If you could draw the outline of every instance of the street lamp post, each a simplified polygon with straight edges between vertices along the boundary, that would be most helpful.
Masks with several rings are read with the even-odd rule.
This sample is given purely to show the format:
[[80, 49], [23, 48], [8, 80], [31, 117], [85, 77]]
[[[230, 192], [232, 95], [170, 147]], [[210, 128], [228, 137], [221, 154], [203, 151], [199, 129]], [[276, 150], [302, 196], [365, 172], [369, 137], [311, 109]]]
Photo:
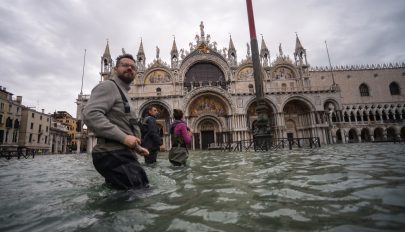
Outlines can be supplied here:
[[254, 20], [253, 9], [251, 0], [246, 0], [248, 17], [249, 24], [249, 28], [251, 43], [251, 49], [253, 65], [254, 77], [255, 82], [256, 100], [257, 104], [256, 111], [258, 117], [256, 127], [254, 133], [254, 142], [255, 150], [259, 149], [263, 150], [267, 150], [271, 147], [272, 143], [272, 137], [269, 124], [269, 119], [267, 114], [268, 108], [264, 99], [263, 86], [263, 81], [260, 61], [259, 58], [258, 44], [257, 40]]

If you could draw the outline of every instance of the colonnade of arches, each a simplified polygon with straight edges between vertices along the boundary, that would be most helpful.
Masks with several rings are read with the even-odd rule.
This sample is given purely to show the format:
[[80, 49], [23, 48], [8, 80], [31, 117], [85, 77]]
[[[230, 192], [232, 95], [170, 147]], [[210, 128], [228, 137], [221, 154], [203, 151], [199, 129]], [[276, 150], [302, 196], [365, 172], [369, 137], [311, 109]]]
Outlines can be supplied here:
[[379, 104], [377, 105], [360, 105], [346, 106], [343, 110], [331, 112], [332, 122], [342, 122], [358, 124], [383, 123], [392, 123], [404, 120], [405, 118], [405, 104]]
[[[205, 92], [191, 98], [186, 103], [184, 109], [185, 120], [193, 132], [193, 141], [191, 147], [193, 149], [207, 149], [209, 145], [228, 142], [252, 139], [257, 120], [256, 108], [257, 104], [254, 98], [247, 102], [244, 113], [234, 113], [231, 104], [227, 98], [218, 93], [212, 92]], [[330, 129], [330, 119], [324, 110], [317, 111], [311, 101], [301, 97], [291, 97], [285, 101], [284, 105], [279, 109], [268, 99], [265, 101], [269, 123], [274, 138], [292, 138], [319, 137], [322, 143], [333, 143], [332, 135]], [[170, 148], [170, 138], [169, 129], [170, 125], [173, 120], [172, 115], [173, 108], [166, 104], [160, 101], [150, 101], [144, 103], [140, 108], [140, 115], [145, 116], [148, 106], [156, 106], [159, 112], [157, 122], [162, 131], [163, 140], [164, 142], [163, 146], [166, 150]]]
[[[324, 102], [323, 109], [316, 109], [312, 101], [300, 96], [292, 96], [277, 107], [270, 99], [265, 99], [269, 121], [273, 138], [296, 138], [319, 137], [322, 144], [381, 141], [392, 141], [405, 140], [405, 126], [398, 123], [387, 123], [386, 120], [404, 120], [404, 106], [388, 107], [367, 107], [375, 110], [368, 110], [364, 107], [344, 107], [343, 111], [335, 99], [329, 99]], [[257, 103], [253, 97], [243, 105], [244, 109], [242, 113], [235, 113], [235, 109], [230, 99], [217, 92], [203, 91], [186, 101], [184, 106], [177, 107], [184, 111], [184, 119], [193, 132], [193, 139], [190, 149], [207, 149], [210, 145], [236, 141], [252, 139], [258, 117], [256, 111]], [[149, 106], [155, 106], [159, 112], [157, 123], [160, 128], [163, 141], [162, 149], [168, 150], [171, 146], [169, 128], [173, 121], [172, 112], [175, 107], [171, 106], [166, 102], [154, 99], [143, 103], [139, 109], [139, 116], [145, 117]], [[345, 115], [363, 114], [367, 113], [367, 117], [357, 117], [345, 119]], [[91, 142], [88, 146], [94, 144], [94, 138]], [[377, 120], [373, 121], [373, 114]], [[381, 115], [382, 119], [375, 115]], [[378, 111], [382, 108], [385, 110]]]
[[399, 127], [401, 126], [388, 126], [386, 127], [372, 127], [354, 128], [350, 128], [338, 129], [334, 131], [334, 135], [335, 143], [349, 143], [370, 142], [393, 141], [405, 141], [405, 126]]

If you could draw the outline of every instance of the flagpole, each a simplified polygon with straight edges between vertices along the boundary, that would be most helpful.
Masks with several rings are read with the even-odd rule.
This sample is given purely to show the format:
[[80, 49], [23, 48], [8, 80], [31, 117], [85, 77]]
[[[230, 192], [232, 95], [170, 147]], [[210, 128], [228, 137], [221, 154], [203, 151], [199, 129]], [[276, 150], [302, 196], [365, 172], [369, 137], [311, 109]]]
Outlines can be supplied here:
[[252, 1], [250, 0], [246, 0], [247, 10], [248, 16], [249, 28], [251, 43], [251, 49], [254, 75], [256, 96], [256, 101], [257, 105], [256, 109], [257, 117], [258, 117], [256, 127], [254, 132], [253, 132], [255, 148], [253, 149], [267, 150], [271, 147], [272, 143], [271, 138], [272, 136], [270, 132], [269, 119], [267, 114], [268, 110], [267, 104], [264, 99], [263, 86], [262, 70], [259, 57], [259, 52], [254, 19]]
[[334, 77], [333, 70], [331, 63], [330, 57], [327, 44], [327, 41], [325, 40], [326, 49], [328, 57], [329, 65], [330, 65], [330, 69], [332, 77], [333, 85], [333, 86], [337, 85], [335, 83]]
[[85, 48], [84, 54], [84, 58], [83, 65], [82, 74], [81, 85], [81, 89], [80, 93], [82, 96], [83, 92], [82, 93], [83, 85], [84, 74], [85, 66], [85, 62], [86, 54], [86, 50]]
[[82, 126], [81, 112], [83, 105], [83, 98], [82, 100], [83, 94], [83, 83], [85, 67], [86, 49], [84, 51], [84, 56], [82, 73], [81, 86], [81, 90], [79, 95], [77, 112], [76, 130], [76, 137], [77, 141], [76, 146], [76, 154], [80, 154], [81, 150]]

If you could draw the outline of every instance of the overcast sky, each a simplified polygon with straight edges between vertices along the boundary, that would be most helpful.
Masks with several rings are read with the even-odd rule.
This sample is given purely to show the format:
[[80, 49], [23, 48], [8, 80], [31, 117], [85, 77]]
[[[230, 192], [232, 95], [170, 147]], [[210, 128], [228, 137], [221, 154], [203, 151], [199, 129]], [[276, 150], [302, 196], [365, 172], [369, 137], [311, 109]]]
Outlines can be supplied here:
[[[246, 42], [250, 42], [246, 5], [246, 0], [151, 0], [145, 1], [123, 0], [1, 0], [0, 5], [0, 84], [16, 96], [23, 96], [23, 104], [50, 113], [56, 110], [67, 111], [76, 118], [76, 107], [75, 100], [81, 89], [84, 49], [87, 49], [83, 88], [83, 93], [89, 94], [91, 90], [100, 80], [100, 58], [103, 53], [108, 39], [113, 58], [121, 54], [122, 48], [128, 53], [136, 55], [142, 37], [147, 63], [152, 62], [156, 55], [156, 46], [160, 47], [160, 58], [170, 64], [170, 52], [174, 34], [179, 49], [189, 49], [188, 45], [200, 31], [199, 26], [203, 20], [205, 33], [211, 35], [211, 42], [216, 41], [218, 48], [228, 47], [230, 34], [237, 50], [238, 62], [245, 58], [247, 50]], [[405, 62], [405, 0], [299, 0], [252, 0], [253, 4], [257, 35], [260, 40], [261, 33], [270, 51], [271, 61], [275, 59], [281, 42], [284, 54], [293, 57], [296, 32], [307, 52], [307, 58], [311, 66], [328, 66], [328, 61], [325, 46], [325, 39], [328, 44], [332, 65], [375, 64]]]

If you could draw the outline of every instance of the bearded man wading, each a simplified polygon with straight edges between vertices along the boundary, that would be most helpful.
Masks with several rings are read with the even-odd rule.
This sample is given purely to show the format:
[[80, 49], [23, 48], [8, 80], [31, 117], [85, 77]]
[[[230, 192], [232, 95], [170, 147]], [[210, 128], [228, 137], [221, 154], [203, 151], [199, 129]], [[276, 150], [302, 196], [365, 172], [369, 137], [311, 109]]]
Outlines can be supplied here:
[[136, 125], [135, 113], [131, 109], [128, 100], [127, 92], [129, 91], [131, 82], [133, 81], [137, 71], [134, 58], [129, 54], [125, 54], [118, 57], [114, 69], [116, 75], [109, 81], [104, 81], [100, 83], [92, 90], [90, 98], [82, 112], [84, 122], [87, 126], [97, 137], [97, 144], [93, 149], [92, 155], [93, 159], [93, 163], [97, 171], [104, 177], [107, 184], [112, 187], [120, 189], [140, 188], [149, 186], [149, 182], [146, 174], [137, 159], [135, 152], [143, 156], [148, 156], [150, 151], [140, 146], [140, 132]]

